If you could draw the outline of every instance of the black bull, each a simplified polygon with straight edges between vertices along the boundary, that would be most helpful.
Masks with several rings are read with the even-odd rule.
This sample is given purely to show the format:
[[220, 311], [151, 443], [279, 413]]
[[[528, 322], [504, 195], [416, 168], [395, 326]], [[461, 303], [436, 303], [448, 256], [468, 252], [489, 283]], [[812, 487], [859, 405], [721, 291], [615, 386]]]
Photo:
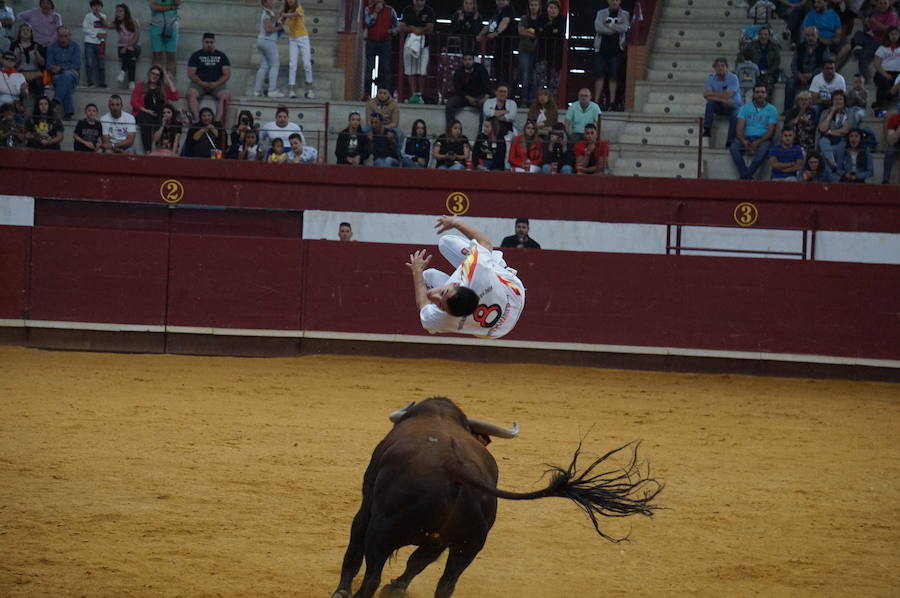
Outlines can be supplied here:
[[[371, 598], [378, 588], [385, 562], [394, 551], [406, 545], [419, 546], [408, 559], [406, 570], [386, 587], [384, 595], [401, 597], [414, 577], [449, 548], [446, 566], [435, 592], [435, 598], [448, 598], [453, 593], [457, 580], [483, 547], [496, 516], [497, 498], [528, 500], [554, 496], [569, 498], [588, 514], [597, 532], [607, 540], [618, 541], [601, 531], [597, 516], [651, 515], [656, 507], [652, 502], [663, 487], [657, 480], [642, 476], [637, 461], [636, 444], [625, 445], [600, 457], [582, 472], [575, 471], [580, 445], [568, 468], [550, 467], [550, 484], [544, 489], [528, 493], [515, 493], [497, 489], [498, 471], [495, 460], [485, 447], [488, 435], [514, 437], [518, 428], [507, 431], [497, 426], [470, 419], [448, 398], [431, 398], [417, 405], [412, 405], [393, 414], [394, 427], [375, 449], [363, 479], [362, 504], [352, 523], [349, 543], [343, 562], [340, 583], [332, 598], [350, 598], [352, 581], [366, 558], [366, 572], [355, 598]], [[621, 469], [595, 474], [595, 469], [609, 457], [632, 445], [631, 464]]]

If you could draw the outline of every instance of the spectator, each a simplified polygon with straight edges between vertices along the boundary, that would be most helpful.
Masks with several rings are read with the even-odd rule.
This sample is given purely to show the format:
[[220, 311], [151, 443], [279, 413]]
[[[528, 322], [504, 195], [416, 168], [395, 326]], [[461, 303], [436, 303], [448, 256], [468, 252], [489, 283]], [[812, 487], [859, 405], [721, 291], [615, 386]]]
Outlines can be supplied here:
[[814, 109], [818, 115], [831, 106], [831, 97], [835, 90], [840, 90], [846, 92], [846, 82], [842, 75], [836, 73], [836, 66], [835, 61], [829, 58], [824, 61], [822, 71], [812, 79], [809, 90], [812, 95]]
[[398, 103], [393, 98], [387, 88], [379, 87], [375, 96], [366, 103], [365, 111], [368, 115], [374, 112], [381, 114], [384, 127], [388, 129], [394, 130], [398, 137], [402, 141], [403, 135], [399, 128], [400, 114], [400, 108]]
[[284, 140], [280, 138], [276, 138], [272, 140], [270, 151], [268, 155], [265, 159], [266, 162], [274, 164], [279, 164], [286, 163], [288, 155], [285, 151], [285, 147]]
[[574, 151], [576, 170], [577, 174], [603, 174], [605, 169], [605, 157], [603, 154], [602, 144], [598, 141], [597, 126], [589, 123], [585, 127], [582, 140], [575, 144]]
[[178, 11], [183, 0], [149, 0], [149, 7], [151, 12], [150, 27], [150, 36], [153, 64], [162, 65], [165, 57], [165, 70], [176, 80], [176, 54], [179, 40], [180, 28]]
[[736, 115], [742, 104], [740, 96], [738, 79], [736, 75], [728, 71], [727, 60], [723, 58], [718, 58], [713, 62], [714, 73], [708, 76], [703, 96], [706, 100], [703, 137], [711, 137], [711, 128], [716, 114], [726, 115], [729, 119], [729, 126], [726, 143], [729, 148], [735, 137]]
[[802, 182], [813, 182], [828, 183], [833, 182], [831, 171], [826, 165], [821, 155], [817, 152], [810, 152], [807, 155], [803, 168], [799, 173], [798, 180]]
[[20, 116], [17, 112], [15, 106], [10, 103], [0, 105], [0, 144], [4, 147], [15, 148], [22, 147], [25, 143], [25, 128]]
[[17, 111], [24, 114], [24, 104], [29, 92], [28, 84], [24, 76], [15, 69], [16, 57], [14, 52], [8, 51], [2, 52], [2, 69], [0, 69], [0, 105], [5, 104], [12, 104], [16, 107], [23, 107]]
[[785, 22], [790, 33], [792, 43], [795, 46], [799, 45], [802, 23], [805, 17], [805, 7], [808, 0], [779, 0], [777, 7], [777, 13]]
[[33, 115], [26, 122], [25, 139], [29, 148], [59, 150], [64, 136], [64, 127], [62, 122], [52, 113], [49, 98], [42, 96], [36, 99]]
[[45, 58], [38, 45], [32, 38], [32, 26], [23, 23], [20, 27], [15, 41], [10, 46], [10, 50], [16, 55], [16, 68], [25, 78], [29, 85], [30, 94], [34, 97], [44, 95], [43, 74], [43, 69], [45, 65]]
[[890, 0], [876, 0], [874, 9], [868, 15], [864, 21], [864, 27], [868, 31], [859, 31], [852, 37], [852, 51], [856, 53], [859, 66], [859, 71], [863, 76], [867, 76], [869, 66], [873, 60], [877, 50], [883, 42], [884, 36], [889, 27], [900, 25], [900, 19], [890, 4]]
[[126, 79], [128, 82], [127, 87], [134, 90], [136, 75], [136, 66], [140, 53], [140, 22], [132, 17], [130, 9], [126, 4], [116, 4], [115, 18], [110, 27], [118, 32], [117, 51], [121, 66], [117, 79], [120, 85], [124, 87]]
[[[736, 137], [730, 148], [731, 156], [742, 180], [752, 180], [760, 167], [766, 159], [778, 119], [777, 111], [773, 105], [767, 102], [766, 85], [757, 85], [754, 89], [753, 102], [742, 106], [738, 112], [736, 126]], [[752, 152], [753, 156], [750, 166], [745, 165], [744, 152]]]
[[99, 110], [96, 104], [90, 103], [85, 106], [85, 118], [77, 122], [74, 132], [74, 142], [73, 147], [74, 151], [89, 152], [100, 152], [102, 148], [102, 126], [98, 119], [99, 114]]
[[421, 119], [417, 119], [413, 124], [410, 136], [406, 138], [404, 148], [402, 154], [402, 167], [427, 168], [431, 153], [431, 144], [427, 136], [427, 129], [425, 121]]
[[260, 15], [259, 29], [256, 43], [260, 56], [260, 64], [255, 79], [254, 94], [255, 98], [263, 95], [263, 88], [264, 82], [268, 76], [268, 91], [267, 96], [271, 98], [279, 98], [284, 97], [284, 93], [277, 90], [277, 82], [280, 63], [277, 41], [281, 31], [283, 31], [283, 25], [279, 17], [273, 10], [274, 0], [261, 0], [262, 11]]
[[845, 95], [843, 91], [838, 90], [833, 93], [832, 105], [829, 110], [824, 111], [819, 122], [819, 135], [818, 147], [828, 167], [833, 171], [837, 171], [837, 165], [842, 162], [846, 141], [846, 137], [850, 127], [850, 117], [845, 105]]
[[547, 17], [543, 22], [538, 32], [537, 49], [537, 64], [535, 70], [535, 82], [538, 89], [545, 88], [549, 90], [552, 97], [556, 97], [559, 85], [559, 76], [562, 66], [562, 57], [567, 49], [565, 37], [566, 23], [561, 14], [559, 0], [549, 0], [546, 7]]
[[551, 130], [549, 140], [544, 149], [544, 155], [542, 159], [542, 173], [549, 174], [556, 172], [564, 174], [570, 174], [573, 172], [575, 159], [574, 154], [566, 139], [565, 129], [562, 125], [558, 125]]
[[136, 122], [134, 116], [123, 111], [123, 102], [121, 96], [113, 94], [108, 101], [109, 112], [101, 117], [102, 135], [102, 151], [113, 153], [133, 153], [136, 133]]
[[734, 72], [738, 79], [739, 83], [741, 104], [752, 102], [752, 97], [753, 89], [760, 78], [760, 69], [751, 59], [751, 53], [749, 47], [745, 47], [741, 52], [743, 60], [735, 65]]
[[284, 146], [288, 145], [289, 136], [294, 133], [299, 133], [303, 137], [302, 128], [297, 124], [289, 121], [289, 113], [287, 107], [281, 106], [276, 109], [276, 119], [265, 124], [260, 129], [260, 140], [262, 144], [271, 146], [275, 138], [281, 139]]
[[52, 42], [56, 41], [59, 27], [63, 25], [62, 18], [58, 13], [54, 12], [55, 6], [53, 0], [39, 0], [39, 7], [21, 12], [18, 14], [17, 22], [28, 24], [32, 30], [34, 42], [41, 48], [42, 55], [46, 56], [46, 51]]
[[248, 129], [244, 135], [243, 140], [238, 149], [237, 159], [247, 161], [262, 161], [264, 152], [259, 142], [258, 133], [255, 129]]
[[54, 87], [54, 100], [62, 103], [65, 120], [71, 119], [74, 113], [74, 94], [79, 78], [79, 72], [81, 68], [81, 50], [77, 42], [72, 40], [69, 30], [65, 27], [61, 27], [57, 33], [57, 40], [51, 43], [47, 51], [47, 68], [52, 75]]
[[559, 116], [556, 104], [547, 88], [541, 88], [537, 93], [537, 98], [530, 108], [527, 115], [527, 119], [535, 122], [539, 135], [545, 138], [549, 135], [550, 131], [558, 122]]
[[348, 126], [340, 132], [337, 139], [335, 152], [337, 164], [354, 165], [363, 165], [368, 158], [370, 153], [368, 136], [363, 134], [361, 127], [361, 118], [359, 112], [351, 112], [348, 117]]
[[516, 16], [509, 0], [496, 0], [496, 9], [490, 20], [481, 30], [476, 38], [479, 43], [485, 40], [489, 42], [489, 51], [493, 56], [493, 73], [496, 80], [511, 80], [513, 41], [518, 34], [516, 23]]
[[469, 51], [465, 51], [462, 58], [462, 66], [455, 72], [453, 77], [454, 93], [448, 100], [445, 107], [445, 116], [447, 125], [454, 121], [459, 110], [463, 107], [469, 106], [481, 110], [483, 104], [487, 98], [490, 90], [489, 76], [483, 65], [474, 61], [474, 55]]
[[363, 101], [369, 98], [373, 81], [372, 74], [375, 67], [376, 57], [378, 58], [378, 68], [377, 85], [392, 90], [391, 69], [391, 36], [396, 34], [399, 28], [399, 21], [395, 10], [383, 0], [367, 0], [367, 5], [364, 15], [365, 26], [367, 30], [365, 49], [366, 56], [365, 77]]
[[856, 127], [861, 126], [867, 106], [868, 95], [865, 86], [865, 80], [862, 74], [858, 73], [853, 77], [852, 88], [847, 91], [846, 96], [846, 104], [851, 116], [851, 126]]
[[389, 130], [384, 127], [383, 119], [380, 113], [373, 111], [370, 115], [370, 131], [368, 135], [370, 145], [373, 159], [373, 165], [381, 167], [396, 167], [400, 166], [399, 148], [397, 143], [396, 136], [389, 135]]
[[102, 0], [90, 0], [90, 10], [84, 18], [82, 24], [82, 29], [84, 36], [84, 63], [88, 87], [96, 86], [102, 88], [106, 88], [105, 70], [104, 61], [100, 55], [101, 44], [106, 41], [108, 24], [106, 15], [102, 12], [103, 4]]
[[339, 241], [352, 241], [352, 228], [350, 222], [341, 222], [339, 225]]
[[291, 147], [287, 154], [287, 163], [296, 164], [313, 164], [317, 162], [318, 158], [318, 154], [316, 149], [312, 147], [304, 145], [302, 137], [299, 133], [294, 133], [289, 136], [289, 140]]
[[889, 184], [891, 179], [891, 173], [895, 162], [900, 154], [900, 112], [896, 112], [887, 118], [885, 126], [885, 143], [886, 149], [883, 164], [883, 175], [882, 184]]
[[812, 79], [822, 71], [825, 60], [831, 58], [831, 54], [826, 46], [819, 41], [817, 30], [813, 28], [807, 28], [805, 42], [796, 48], [791, 66], [791, 76], [787, 79], [785, 89], [785, 111], [793, 105], [795, 96], [798, 90], [808, 87]]
[[586, 125], [591, 124], [596, 128], [601, 112], [600, 106], [591, 100], [591, 94], [590, 90], [586, 88], [581, 88], [578, 93], [578, 102], [574, 102], [569, 105], [566, 114], [566, 127], [569, 138], [574, 141], [578, 141], [584, 133]]
[[506, 153], [506, 144], [499, 132], [500, 128], [496, 119], [491, 118], [484, 121], [482, 132], [478, 134], [472, 149], [473, 159], [475, 169], [487, 171], [505, 171]]
[[840, 182], [853, 183], [863, 183], [874, 174], [873, 157], [863, 144], [863, 135], [861, 130], [854, 128], [847, 134], [847, 146], [843, 156], [843, 160], [838, 164], [837, 172]]
[[231, 75], [230, 61], [226, 55], [215, 48], [215, 33], [203, 33], [202, 49], [193, 53], [188, 62], [188, 77], [191, 82], [186, 93], [190, 111], [192, 115], [197, 115], [199, 111], [199, 100], [206, 95], [210, 95], [216, 98], [218, 102], [216, 114], [216, 119], [224, 125], [227, 114], [227, 108], [230, 97], [230, 93], [226, 85]]
[[237, 123], [232, 129], [229, 140], [230, 144], [229, 149], [234, 148], [235, 156], [239, 147], [243, 144], [246, 133], [251, 130], [255, 131], [256, 127], [252, 113], [248, 110], [241, 110], [238, 115]]
[[772, 99], [774, 86], [780, 75], [780, 49], [777, 43], [771, 40], [771, 30], [767, 25], [758, 30], [758, 37], [743, 48], [743, 55], [757, 66], [759, 70], [759, 76], [756, 81], [765, 85], [768, 97]]
[[139, 127], [144, 153], [151, 153], [153, 133], [161, 123], [162, 115], [162, 109], [165, 104], [177, 101], [181, 97], [170, 74], [156, 64], [149, 69], [146, 81], [139, 82], [135, 87], [131, 95], [132, 112]]
[[875, 102], [872, 108], [880, 111], [888, 108], [891, 102], [896, 99], [897, 90], [893, 89], [896, 85], [895, 81], [900, 75], [900, 29], [896, 26], [892, 26], [886, 31], [881, 45], [876, 51], [874, 61], [875, 70], [874, 81], [877, 89]]
[[541, 171], [543, 155], [543, 145], [540, 139], [537, 135], [537, 130], [534, 122], [529, 120], [525, 124], [523, 128], [523, 133], [515, 138], [510, 147], [508, 162], [514, 172], [523, 172], [536, 173]]
[[295, 88], [298, 53], [302, 61], [306, 86], [305, 98], [314, 100], [315, 96], [313, 89], [313, 76], [309, 35], [305, 23], [304, 11], [297, 0], [284, 0], [282, 15], [285, 29], [289, 36], [289, 47], [288, 94], [292, 99], [297, 97]]
[[13, 40], [12, 27], [15, 21], [15, 14], [12, 7], [6, 5], [6, 0], [0, 0], [0, 51], [8, 51]]
[[816, 27], [819, 41], [835, 53], [844, 44], [842, 23], [837, 13], [833, 10], [829, 8], [827, 0], [813, 0], [813, 9], [808, 12], [805, 17], [802, 24], [804, 30], [808, 31], [808, 27]]
[[[594, 72], [595, 82], [594, 95], [599, 103], [606, 109], [617, 111], [623, 111], [625, 107], [618, 101], [617, 94], [618, 75], [624, 52], [626, 41], [626, 34], [630, 26], [629, 12], [620, 8], [621, 0], [609, 0], [607, 8], [598, 10], [595, 17], [594, 26], [596, 34], [594, 38]], [[609, 84], [608, 103], [604, 104], [602, 94], [607, 80]]]
[[500, 248], [509, 248], [513, 247], [522, 248], [541, 249], [541, 246], [529, 236], [530, 224], [529, 219], [520, 217], [515, 220], [515, 234], [506, 237], [502, 240]]
[[436, 17], [432, 8], [426, 5], [425, 0], [412, 0], [412, 4], [404, 9], [401, 15], [399, 25], [400, 31], [406, 34], [403, 51], [403, 58], [404, 72], [408, 75], [411, 97], [410, 101], [418, 103], [424, 91], [424, 79], [427, 74], [430, 53], [429, 46], [429, 37], [433, 31]]
[[462, 125], [457, 119], [450, 123], [445, 134], [441, 136], [435, 141], [432, 152], [432, 156], [436, 161], [436, 168], [441, 169], [464, 170], [471, 154], [468, 139], [462, 135]]
[[210, 109], [205, 107], [200, 109], [200, 118], [188, 131], [185, 150], [185, 156], [200, 158], [216, 158], [224, 149], [225, 129], [221, 123], [214, 120], [214, 112]]
[[460, 36], [460, 50], [464, 55], [475, 51], [475, 38], [482, 27], [482, 18], [478, 11], [475, 0], [463, 0], [461, 8], [456, 11], [451, 19], [450, 30], [450, 34]]
[[500, 127], [500, 135], [509, 141], [515, 133], [515, 128], [514, 124], [517, 113], [517, 106], [516, 102], [508, 98], [509, 86], [505, 83], [498, 83], [495, 89], [495, 96], [486, 100], [482, 106], [482, 111], [483, 119], [496, 118]]
[[518, 34], [520, 38], [518, 46], [519, 67], [518, 71], [521, 90], [521, 97], [524, 102], [531, 103], [535, 98], [535, 65], [537, 37], [546, 19], [542, 13], [540, 0], [529, 0], [526, 14], [522, 16], [518, 24]]
[[798, 173], [802, 170], [804, 162], [804, 150], [796, 144], [794, 131], [788, 126], [784, 126], [781, 135], [781, 143], [773, 146], [768, 150], [769, 163], [771, 167], [771, 181], [796, 181]]
[[152, 151], [147, 155], [158, 157], [171, 157], [175, 155], [172, 148], [172, 139], [164, 136], [159, 139]]
[[159, 127], [154, 131], [153, 140], [155, 146], [160, 145], [160, 140], [164, 137], [170, 140], [169, 144], [172, 150], [176, 154], [180, 154], [182, 142], [182, 127], [177, 118], [175, 107], [171, 104], [166, 104], [162, 107], [161, 114], [161, 121]]
[[818, 121], [815, 112], [812, 108], [812, 94], [808, 91], [802, 91], [796, 96], [795, 105], [785, 116], [785, 125], [794, 129], [795, 135], [795, 140], [805, 152], [809, 152], [815, 149], [818, 126]]

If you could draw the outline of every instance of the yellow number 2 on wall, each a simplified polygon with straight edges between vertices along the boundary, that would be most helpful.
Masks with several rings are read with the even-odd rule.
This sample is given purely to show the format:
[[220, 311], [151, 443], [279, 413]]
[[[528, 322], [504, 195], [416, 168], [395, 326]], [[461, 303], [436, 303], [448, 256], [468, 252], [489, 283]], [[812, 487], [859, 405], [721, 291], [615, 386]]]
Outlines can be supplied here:
[[180, 202], [184, 196], [184, 188], [180, 181], [173, 179], [168, 179], [161, 184], [160, 191], [160, 196], [166, 203], [170, 203], [172, 204]]
[[745, 202], [737, 205], [733, 213], [735, 222], [740, 226], [745, 227], [749, 227], [756, 223], [759, 215], [758, 211], [755, 205], [749, 202]]

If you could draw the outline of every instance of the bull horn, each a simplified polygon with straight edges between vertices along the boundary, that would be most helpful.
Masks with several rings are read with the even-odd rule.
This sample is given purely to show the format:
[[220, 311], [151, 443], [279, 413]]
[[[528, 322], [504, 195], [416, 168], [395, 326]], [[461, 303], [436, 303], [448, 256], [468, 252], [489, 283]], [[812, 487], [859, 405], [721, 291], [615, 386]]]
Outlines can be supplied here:
[[473, 433], [482, 434], [508, 439], [512, 439], [517, 437], [519, 429], [518, 424], [513, 421], [512, 428], [508, 429], [503, 428], [497, 425], [473, 418], [467, 417], [468, 423]]
[[413, 401], [406, 406], [394, 412], [389, 415], [389, 420], [394, 423], [397, 423], [406, 413], [409, 409], [413, 407], [417, 402]]

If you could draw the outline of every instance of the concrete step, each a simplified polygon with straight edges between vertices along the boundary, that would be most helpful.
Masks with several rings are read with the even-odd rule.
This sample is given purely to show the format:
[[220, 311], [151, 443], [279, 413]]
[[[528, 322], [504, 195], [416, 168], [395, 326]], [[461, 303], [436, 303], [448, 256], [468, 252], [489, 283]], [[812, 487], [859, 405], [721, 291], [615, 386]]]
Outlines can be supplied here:
[[737, 9], [729, 6], [709, 7], [681, 6], [672, 6], [668, 5], [663, 8], [661, 16], [664, 22], [670, 19], [690, 19], [696, 22], [726, 22], [739, 24], [749, 22], [745, 9]]
[[746, 16], [746, 2], [739, 0], [708, 0], [666, 0], [666, 7], [677, 8], [683, 8], [687, 9], [692, 8], [723, 8], [721, 7], [742, 10]]

